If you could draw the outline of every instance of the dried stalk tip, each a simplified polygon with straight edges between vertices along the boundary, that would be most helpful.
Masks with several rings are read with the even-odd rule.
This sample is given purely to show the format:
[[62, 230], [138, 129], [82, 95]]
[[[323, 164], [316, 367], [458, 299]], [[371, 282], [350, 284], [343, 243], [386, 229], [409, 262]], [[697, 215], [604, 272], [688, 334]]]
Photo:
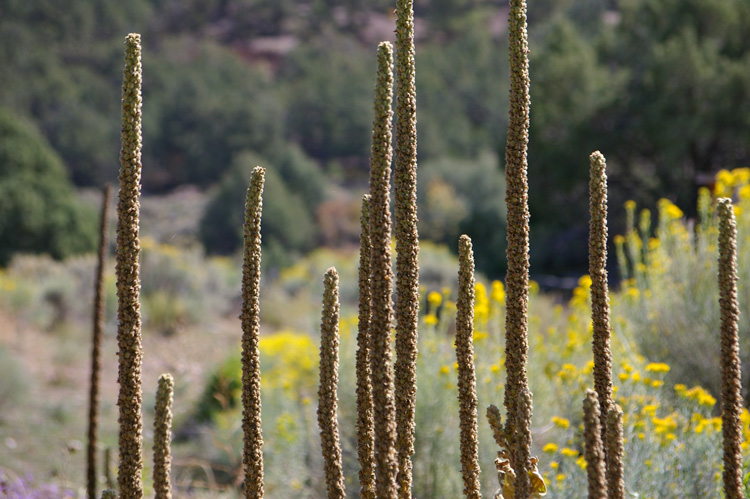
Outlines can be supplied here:
[[396, 476], [398, 471], [395, 450], [396, 430], [391, 353], [391, 324], [393, 319], [392, 296], [390, 193], [391, 161], [392, 157], [391, 135], [393, 76], [392, 45], [386, 41], [378, 46], [378, 65], [375, 91], [370, 182], [371, 293], [370, 356], [374, 417], [376, 494], [378, 498], [395, 499], [397, 493]]
[[337, 400], [339, 341], [339, 295], [338, 284], [339, 280], [337, 270], [332, 267], [325, 273], [323, 304], [321, 328], [320, 365], [320, 381], [318, 394], [319, 402], [317, 414], [320, 431], [322, 451], [324, 462], [328, 499], [343, 499], [345, 495], [345, 485], [342, 466], [342, 458], [337, 417]]
[[[606, 263], [607, 259], [607, 182], [605, 157], [597, 150], [590, 157], [590, 222], [589, 245], [589, 274], [592, 282], [591, 293], [593, 336], [592, 342], [594, 365], [593, 375], [595, 388], [598, 396], [601, 414], [607, 415], [612, 405], [612, 378], [610, 340], [611, 327]], [[608, 448], [609, 440], [606, 433], [606, 421], [602, 418], [600, 426], [600, 433], [604, 448], [605, 459], [609, 452]]]
[[154, 468], [153, 475], [155, 499], [171, 499], [171, 434], [174, 382], [171, 374], [162, 374], [158, 380], [154, 424]]
[[606, 426], [607, 424], [607, 437], [609, 441], [607, 448], [606, 461], [607, 493], [609, 499], [625, 499], [623, 460], [624, 451], [623, 444], [623, 411], [617, 404], [613, 404], [607, 415]]
[[259, 298], [261, 263], [261, 227], [262, 197], [265, 169], [255, 166], [248, 189], [245, 212], [244, 241], [244, 256], [242, 286], [242, 311], [240, 317], [242, 325], [242, 375], [243, 433], [244, 438], [243, 461], [245, 468], [245, 499], [260, 499], [264, 496], [263, 481], [263, 460], [262, 449], [263, 443], [261, 417], [261, 391], [259, 337], [260, 332], [259, 315]]
[[739, 348], [739, 311], [737, 289], [736, 225], [733, 206], [729, 198], [719, 198], [717, 202], [717, 211], [719, 222], [719, 242], [718, 281], [721, 324], [720, 329], [721, 353], [722, 385], [721, 399], [722, 409], [723, 455], [724, 466], [723, 473], [724, 494], [727, 499], [742, 499], [742, 427], [740, 418], [742, 409], [741, 382], [741, 368]]
[[468, 236], [462, 235], [459, 240], [459, 259], [458, 292], [455, 345], [458, 368], [458, 395], [459, 401], [461, 466], [465, 497], [473, 499], [481, 499], [480, 469], [478, 457], [478, 435], [476, 377], [474, 363], [473, 332], [475, 279], [474, 274], [474, 262], [471, 241]]
[[370, 258], [371, 252], [370, 229], [370, 208], [371, 198], [370, 194], [365, 194], [362, 203], [360, 247], [358, 332], [357, 341], [358, 347], [356, 358], [357, 386], [356, 390], [357, 400], [357, 430], [358, 456], [360, 467], [359, 477], [360, 483], [360, 496], [364, 499], [375, 499], [374, 448], [373, 407], [369, 343], [370, 339], [371, 304], [371, 281], [370, 277], [371, 269]]
[[419, 248], [417, 224], [417, 133], [414, 26], [413, 0], [396, 0], [396, 108], [394, 174], [395, 233], [397, 257], [396, 262], [397, 289], [396, 314], [396, 349], [395, 376], [398, 476], [398, 496], [402, 499], [412, 499], [412, 464], [411, 457], [414, 453], [416, 394], [416, 364], [418, 348], [418, 321], [419, 299], [418, 256]]
[[130, 34], [126, 37], [125, 64], [123, 69], [121, 148], [120, 161], [116, 264], [118, 307], [118, 330], [119, 364], [118, 379], [120, 386], [118, 402], [120, 431], [119, 436], [119, 448], [120, 456], [118, 478], [121, 499], [141, 499], [143, 495], [141, 476], [143, 467], [142, 448], [142, 400], [141, 371], [142, 359], [141, 332], [139, 260], [140, 249], [139, 234], [139, 203], [141, 183], [141, 132], [142, 100], [141, 96], [142, 76], [140, 34]]
[[585, 443], [584, 454], [587, 464], [586, 468], [588, 479], [588, 495], [589, 499], [607, 499], [607, 488], [605, 478], [604, 459], [603, 446], [600, 435], [600, 410], [597, 395], [595, 391], [588, 389], [583, 403], [584, 419], [584, 437]]

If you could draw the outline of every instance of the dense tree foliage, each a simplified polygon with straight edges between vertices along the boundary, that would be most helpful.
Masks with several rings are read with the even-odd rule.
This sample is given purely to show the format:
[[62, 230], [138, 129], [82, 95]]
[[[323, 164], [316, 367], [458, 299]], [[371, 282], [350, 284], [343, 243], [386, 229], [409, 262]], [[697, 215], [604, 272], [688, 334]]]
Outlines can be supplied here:
[[277, 161], [272, 163], [250, 152], [242, 152], [235, 157], [230, 168], [224, 175], [208, 205], [200, 229], [202, 242], [209, 252], [227, 254], [237, 251], [242, 245], [244, 207], [247, 187], [252, 169], [259, 164], [266, 168], [263, 202], [262, 236], [263, 243], [280, 263], [284, 263], [288, 256], [312, 249], [316, 243], [315, 210], [325, 196], [325, 181], [318, 167], [297, 148], [289, 148]]
[[93, 250], [95, 241], [96, 223], [92, 212], [77, 202], [60, 158], [39, 133], [19, 118], [0, 108], [0, 265], [6, 265], [14, 253], [46, 253], [55, 258], [61, 258], [77, 253]]
[[[76, 186], [98, 186], [117, 175], [122, 36], [131, 30], [145, 34], [144, 192], [162, 192], [187, 183], [209, 190], [229, 175], [230, 166], [244, 150], [280, 166], [294, 147], [311, 170], [329, 172], [329, 180], [362, 189], [367, 181], [375, 47], [380, 39], [392, 37], [392, 2], [352, 0], [134, 0], [127, 2], [71, 2], [7, 0], [0, 5], [0, 63], [4, 77], [0, 92], [0, 105], [33, 123], [60, 156]], [[532, 236], [535, 240], [534, 269], [547, 271], [586, 270], [582, 249], [571, 242], [585, 241], [587, 157], [596, 148], [608, 156], [613, 221], [619, 220], [621, 201], [633, 197], [647, 207], [664, 194], [690, 210], [697, 182], [723, 167], [745, 166], [750, 156], [745, 140], [750, 134], [750, 42], [743, 28], [750, 24], [750, 4], [744, 0], [538, 0], [529, 6], [533, 112], [529, 161], [531, 188]], [[416, 0], [419, 160], [445, 164], [480, 161], [483, 151], [496, 150], [497, 167], [502, 170], [507, 116], [507, 45], [505, 38], [507, 0]], [[492, 243], [485, 260], [477, 246], [480, 269], [501, 272], [502, 262], [483, 264], [502, 254], [502, 242]], [[438, 239], [455, 232], [457, 216], [453, 214], [434, 235]], [[293, 197], [302, 186], [281, 173], [279, 181]], [[462, 189], [432, 182], [432, 195], [457, 193]], [[236, 245], [228, 242], [210, 248], [223, 251]], [[481, 221], [480, 212], [465, 215]], [[479, 232], [503, 229], [494, 225]]]

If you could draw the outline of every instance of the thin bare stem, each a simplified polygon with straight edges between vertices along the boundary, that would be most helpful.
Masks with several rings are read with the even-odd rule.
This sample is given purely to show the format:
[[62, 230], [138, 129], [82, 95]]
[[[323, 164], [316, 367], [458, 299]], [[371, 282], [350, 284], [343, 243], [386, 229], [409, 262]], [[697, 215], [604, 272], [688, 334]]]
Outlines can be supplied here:
[[112, 188], [107, 184], [104, 190], [101, 210], [100, 231], [96, 277], [95, 282], [95, 294], [93, 312], [93, 323], [90, 386], [89, 401], [87, 464], [87, 495], [89, 499], [96, 499], [97, 495], [96, 453], [98, 444], [99, 385], [101, 366], [101, 345], [105, 319], [104, 317], [105, 301], [104, 278], [107, 255], [108, 209]]

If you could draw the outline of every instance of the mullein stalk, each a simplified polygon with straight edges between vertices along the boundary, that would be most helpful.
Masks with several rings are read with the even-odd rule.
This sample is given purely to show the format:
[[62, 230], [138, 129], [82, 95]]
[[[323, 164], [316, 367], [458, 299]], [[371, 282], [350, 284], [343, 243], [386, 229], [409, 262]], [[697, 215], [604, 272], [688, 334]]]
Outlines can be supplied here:
[[339, 279], [336, 269], [332, 267], [325, 273], [321, 333], [320, 360], [320, 381], [318, 395], [319, 403], [317, 411], [325, 473], [327, 489], [327, 498], [332, 499], [343, 499], [345, 495], [345, 485], [342, 466], [342, 455], [339, 437], [337, 406], [338, 367], [339, 361], [339, 294], [338, 285]]
[[606, 421], [607, 429], [607, 437], [608, 441], [606, 459], [607, 495], [608, 499], [625, 499], [623, 460], [624, 451], [623, 444], [623, 412], [619, 405], [613, 403], [607, 415]]
[[174, 381], [170, 374], [164, 374], [159, 377], [156, 398], [154, 422], [154, 462], [153, 479], [155, 499], [171, 499], [171, 481], [170, 477], [171, 469], [171, 436], [172, 414]]
[[[607, 415], [612, 407], [612, 357], [610, 347], [611, 325], [606, 264], [607, 260], [607, 182], [605, 157], [597, 150], [590, 155], [590, 220], [589, 243], [589, 273], [591, 280], [591, 298], [593, 333], [592, 343], [594, 366], [593, 370], [594, 386], [597, 393], [601, 415]], [[601, 442], [603, 442], [605, 458], [609, 453], [608, 445], [610, 441], [607, 437], [606, 428], [606, 418], [601, 418], [600, 425]]]
[[476, 379], [474, 360], [473, 335], [474, 303], [475, 294], [474, 261], [471, 241], [468, 236], [462, 235], [459, 240], [459, 258], [458, 291], [455, 346], [458, 368], [458, 390], [460, 425], [460, 440], [461, 468], [464, 485], [464, 497], [471, 499], [481, 499], [480, 468], [478, 458], [478, 433]]
[[506, 301], [506, 368], [507, 374], [504, 401], [507, 412], [507, 421], [505, 425], [506, 438], [510, 451], [510, 460], [516, 476], [516, 499], [525, 499], [530, 496], [531, 488], [528, 472], [531, 466], [530, 450], [531, 442], [530, 424], [531, 412], [531, 393], [528, 388], [526, 369], [528, 346], [528, 324], [527, 320], [529, 277], [529, 224], [527, 158], [530, 101], [529, 90], [528, 52], [526, 22], [526, 0], [511, 0], [509, 16], [510, 104], [506, 151], [507, 254]]
[[395, 203], [395, 231], [397, 258], [396, 345], [395, 380], [397, 433], [398, 476], [399, 498], [411, 499], [412, 477], [412, 464], [411, 457], [414, 453], [416, 394], [416, 364], [418, 348], [418, 316], [419, 306], [417, 204], [417, 146], [414, 26], [413, 0], [396, 0], [396, 108], [394, 171]]
[[98, 425], [99, 391], [101, 364], [101, 344], [105, 320], [104, 316], [105, 304], [104, 276], [107, 257], [108, 207], [111, 196], [111, 186], [107, 184], [104, 190], [101, 210], [100, 233], [97, 268], [95, 282], [95, 294], [93, 316], [93, 326], [89, 402], [87, 464], [87, 498], [96, 499], [97, 495], [97, 485], [96, 454], [98, 442]]
[[395, 499], [397, 493], [396, 476], [398, 471], [395, 451], [396, 427], [391, 348], [391, 324], [393, 319], [391, 253], [390, 183], [392, 151], [391, 146], [391, 136], [393, 73], [392, 45], [384, 41], [378, 48], [378, 67], [375, 91], [370, 186], [371, 290], [370, 359], [374, 416], [376, 497], [384, 499]]
[[260, 499], [264, 496], [263, 479], [263, 457], [262, 450], [263, 442], [261, 422], [261, 387], [259, 341], [260, 331], [260, 319], [259, 293], [261, 273], [261, 227], [262, 197], [265, 169], [256, 166], [253, 171], [246, 197], [244, 233], [244, 259], [242, 277], [242, 309], [240, 317], [242, 326], [242, 372], [243, 434], [244, 438], [243, 461], [245, 469], [245, 499]]
[[741, 369], [738, 332], [739, 312], [737, 291], [736, 223], [731, 199], [721, 197], [717, 202], [717, 211], [719, 222], [719, 245], [718, 276], [721, 325], [720, 331], [721, 346], [722, 389], [721, 396], [722, 412], [723, 456], [724, 463], [723, 476], [724, 496], [728, 499], [742, 499], [742, 453], [741, 448], [742, 436], [740, 419], [742, 408], [741, 383]]
[[140, 250], [139, 233], [139, 203], [141, 183], [141, 154], [142, 144], [141, 131], [142, 105], [141, 88], [142, 84], [141, 41], [139, 34], [129, 34], [126, 38], [125, 62], [123, 74], [121, 148], [120, 161], [116, 264], [118, 307], [118, 326], [117, 335], [119, 351], [118, 381], [120, 386], [118, 402], [119, 410], [119, 463], [118, 482], [121, 499], [141, 499], [143, 495], [142, 476], [143, 463], [142, 452], [142, 402], [141, 369], [143, 356], [141, 334], [139, 259]]
[[369, 341], [370, 337], [371, 305], [371, 273], [370, 208], [371, 198], [370, 194], [365, 194], [362, 201], [359, 272], [359, 296], [357, 349], [356, 360], [357, 386], [356, 390], [357, 402], [357, 432], [360, 490], [360, 496], [364, 499], [375, 499], [374, 449], [373, 408]]
[[605, 476], [603, 444], [601, 440], [600, 411], [597, 393], [590, 389], [585, 392], [587, 393], [583, 402], [584, 420], [584, 456], [587, 464], [586, 468], [588, 480], [588, 499], [607, 499], [607, 488]]

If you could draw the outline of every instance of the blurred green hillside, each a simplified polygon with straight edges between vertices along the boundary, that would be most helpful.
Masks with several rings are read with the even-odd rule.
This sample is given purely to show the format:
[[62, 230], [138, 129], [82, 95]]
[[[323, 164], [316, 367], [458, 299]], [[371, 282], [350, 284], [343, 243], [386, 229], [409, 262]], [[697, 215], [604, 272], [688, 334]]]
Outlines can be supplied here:
[[[277, 248], [279, 266], [315, 246], [356, 242], [358, 203], [368, 177], [372, 93], [376, 42], [393, 37], [392, 2], [352, 0], [162, 0], [102, 1], [6, 0], [0, 4], [0, 110], [35, 128], [63, 163], [73, 184], [82, 189], [117, 180], [122, 39], [129, 32], [141, 32], [144, 40], [144, 193], [161, 195], [188, 184], [211, 196], [198, 237], [211, 252], [230, 253], [238, 247], [237, 230], [213, 222], [242, 216], [241, 196], [228, 194], [256, 160], [278, 173], [274, 191], [285, 198], [263, 224]], [[535, 0], [529, 5], [533, 113], [530, 150], [533, 268], [536, 273], [578, 273], [585, 270], [588, 153], [600, 148], [609, 160], [612, 221], [624, 219], [617, 210], [625, 199], [635, 199], [643, 206], [654, 206], [657, 197], [665, 196], [694, 213], [696, 187], [721, 168], [746, 167], [750, 153], [750, 40], [742, 29], [750, 24], [750, 4], [744, 0]], [[461, 231], [471, 233], [481, 270], [497, 276], [504, 271], [504, 216], [502, 200], [479, 199], [471, 185], [502, 185], [507, 99], [506, 0], [416, 0], [418, 111], [422, 234], [452, 247]], [[3, 237], [0, 252], [53, 250], [42, 245], [18, 248]], [[4, 157], [0, 173], [10, 170], [17, 159]]]

